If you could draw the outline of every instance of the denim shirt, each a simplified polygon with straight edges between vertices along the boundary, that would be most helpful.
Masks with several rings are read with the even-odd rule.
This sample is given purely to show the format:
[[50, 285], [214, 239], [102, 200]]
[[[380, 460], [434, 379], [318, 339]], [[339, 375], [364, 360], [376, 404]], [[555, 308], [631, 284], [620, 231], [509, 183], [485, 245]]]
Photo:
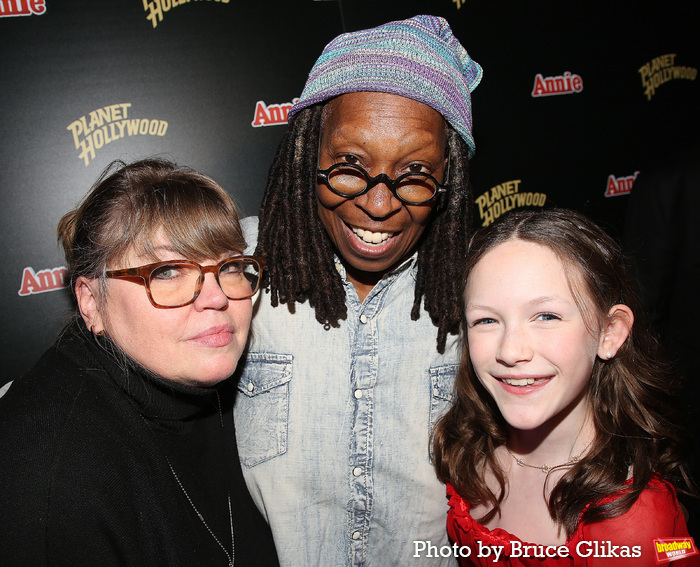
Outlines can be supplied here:
[[[444, 485], [438, 481], [430, 461], [429, 436], [432, 427], [450, 405], [457, 366], [457, 338], [449, 334], [444, 356], [436, 351], [437, 329], [423, 309], [419, 321], [410, 321], [415, 282], [415, 258], [411, 258], [377, 284], [361, 303], [340, 262], [335, 262], [345, 287], [348, 315], [338, 328], [324, 329], [307, 303], [297, 304], [293, 315], [285, 304], [272, 309], [267, 292], [263, 292], [257, 303], [248, 350], [240, 362], [243, 367], [235, 409], [237, 439], [244, 475], [254, 500], [271, 525], [281, 565], [299, 567], [456, 565], [455, 560], [427, 547], [418, 554], [422, 541], [439, 548], [449, 545], [446, 529], [447, 502]], [[256, 244], [257, 218], [242, 221], [250, 251]]]

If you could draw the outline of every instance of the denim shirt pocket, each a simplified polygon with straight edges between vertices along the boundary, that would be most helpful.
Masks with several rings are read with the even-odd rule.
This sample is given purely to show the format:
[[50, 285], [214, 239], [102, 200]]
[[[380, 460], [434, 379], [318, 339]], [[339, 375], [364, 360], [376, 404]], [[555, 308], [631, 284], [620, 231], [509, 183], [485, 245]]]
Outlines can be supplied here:
[[[433, 429], [439, 420], [446, 412], [452, 404], [454, 384], [459, 364], [448, 364], [429, 368], [430, 382], [430, 404], [429, 427], [429, 435], [432, 436]], [[429, 460], [432, 465], [433, 462], [432, 442], [429, 448]]]
[[292, 355], [264, 353], [249, 353], [238, 386], [239, 393], [237, 397], [235, 412], [236, 432], [240, 461], [250, 468], [287, 452], [289, 406], [289, 383], [292, 377]]

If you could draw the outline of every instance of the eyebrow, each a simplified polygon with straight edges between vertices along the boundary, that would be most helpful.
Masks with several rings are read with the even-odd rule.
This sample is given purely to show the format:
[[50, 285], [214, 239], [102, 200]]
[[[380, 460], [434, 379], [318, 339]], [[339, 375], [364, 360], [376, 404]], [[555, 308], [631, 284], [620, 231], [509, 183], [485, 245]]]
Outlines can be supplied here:
[[[553, 302], [558, 303], [569, 303], [566, 299], [561, 297], [557, 295], [549, 295], [535, 298], [527, 302], [527, 305], [537, 306], [540, 305]], [[491, 306], [471, 303], [467, 303], [464, 310], [477, 310], [479, 309], [486, 310], [494, 309]]]
[[151, 247], [151, 252], [144, 248], [141, 253], [137, 254], [139, 258], [143, 258], [144, 260], [151, 259], [154, 261], [162, 261], [161, 253], [168, 252], [181, 257], [176, 259], [186, 259], [184, 255], [178, 250], [169, 245], [160, 245]]

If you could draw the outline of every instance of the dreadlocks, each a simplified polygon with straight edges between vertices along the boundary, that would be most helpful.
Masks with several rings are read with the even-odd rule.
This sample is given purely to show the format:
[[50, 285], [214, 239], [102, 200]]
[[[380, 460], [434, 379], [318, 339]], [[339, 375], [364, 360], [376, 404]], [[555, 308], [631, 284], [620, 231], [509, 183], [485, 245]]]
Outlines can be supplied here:
[[[344, 289], [334, 261], [334, 247], [318, 215], [315, 174], [318, 157], [318, 142], [322, 127], [322, 104], [318, 104], [294, 114], [275, 156], [259, 214], [260, 222], [256, 255], [266, 256], [268, 269], [262, 283], [269, 288], [273, 308], [285, 302], [292, 313], [296, 302], [308, 301], [315, 311], [316, 319], [327, 328], [339, 326], [339, 321], [347, 316]], [[425, 296], [425, 307], [437, 329], [437, 351], [444, 354], [447, 334], [457, 332], [461, 316], [459, 296], [466, 250], [471, 232], [471, 192], [468, 175], [467, 145], [453, 128], [448, 125], [447, 148], [449, 158], [448, 193], [438, 195], [431, 222], [418, 243], [417, 276], [411, 320], [419, 319], [421, 301]]]

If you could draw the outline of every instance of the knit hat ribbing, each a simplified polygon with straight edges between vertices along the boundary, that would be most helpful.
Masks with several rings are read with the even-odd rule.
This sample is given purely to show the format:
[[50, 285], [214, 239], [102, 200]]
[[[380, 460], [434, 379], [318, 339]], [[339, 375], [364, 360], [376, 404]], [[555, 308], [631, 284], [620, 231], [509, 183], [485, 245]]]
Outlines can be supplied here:
[[403, 96], [425, 104], [439, 112], [467, 143], [471, 157], [476, 149], [472, 134], [471, 93], [481, 80], [483, 71], [454, 36], [448, 23], [442, 17], [420, 15], [406, 20], [391, 22], [374, 28], [343, 34], [332, 40], [325, 48], [311, 70], [306, 84], [298, 101], [289, 111], [290, 117], [304, 108], [342, 94], [361, 91], [382, 92]]

